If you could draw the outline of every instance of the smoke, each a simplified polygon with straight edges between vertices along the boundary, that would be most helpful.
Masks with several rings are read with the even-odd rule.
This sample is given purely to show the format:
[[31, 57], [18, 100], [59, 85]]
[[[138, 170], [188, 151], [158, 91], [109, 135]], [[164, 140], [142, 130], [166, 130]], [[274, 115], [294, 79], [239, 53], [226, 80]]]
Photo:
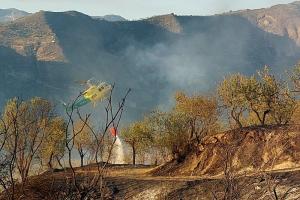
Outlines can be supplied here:
[[[113, 37], [118, 42], [109, 39], [95, 58], [89, 55], [77, 53], [71, 57], [82, 58], [74, 60], [77, 64], [78, 71], [73, 72], [74, 77], [89, 79], [92, 76], [116, 84], [115, 99], [120, 99], [127, 88], [132, 88], [132, 92], [129, 96], [124, 117], [125, 121], [136, 120], [157, 107], [168, 110], [173, 104], [173, 94], [179, 89], [193, 94], [197, 92], [208, 93], [214, 91], [217, 85], [226, 74], [233, 73], [253, 74], [265, 65], [269, 65], [278, 73], [282, 72], [283, 67], [292, 65], [299, 54], [299, 48], [294, 48], [294, 43], [286, 38], [267, 33], [261, 30], [242, 17], [236, 16], [214, 16], [210, 17], [175, 17], [182, 28], [182, 33], [176, 34], [150, 25], [145, 22], [126, 22], [118, 24], [124, 28], [116, 31], [114, 26], [111, 31], [105, 33], [100, 40], [102, 44], [105, 37]], [[91, 52], [90, 48], [97, 45], [81, 44], [85, 49], [80, 52]], [[130, 28], [133, 31], [125, 34], [123, 29]], [[100, 41], [96, 38], [89, 37], [91, 41]], [[117, 39], [124, 34], [122, 41]], [[141, 38], [137, 37], [136, 34], [142, 34]], [[145, 30], [141, 30], [140, 26], [144, 26]], [[150, 31], [154, 29], [155, 34]]]
[[[299, 49], [294, 42], [286, 38], [262, 31], [240, 16], [221, 16], [199, 17], [179, 16], [174, 18], [181, 27], [182, 33], [173, 33], [158, 25], [153, 25], [146, 21], [132, 21], [112, 23], [104, 21], [94, 20], [85, 15], [78, 13], [46, 13], [47, 22], [57, 38], [68, 63], [38, 62], [35, 67], [21, 67], [20, 63], [11, 63], [4, 65], [1, 82], [2, 96], [11, 96], [21, 92], [26, 92], [27, 97], [41, 96], [55, 100], [58, 105], [60, 101], [69, 102], [85, 89], [74, 82], [78, 80], [87, 80], [93, 77], [97, 80], [104, 81], [116, 85], [113, 100], [115, 104], [122, 98], [128, 88], [133, 89], [126, 102], [123, 120], [127, 122], [141, 118], [145, 114], [158, 107], [167, 109], [174, 103], [172, 95], [178, 90], [183, 90], [189, 93], [201, 92], [206, 93], [214, 91], [219, 81], [227, 74], [240, 72], [246, 74], [252, 74], [265, 65], [269, 65], [278, 73], [286, 70], [285, 66], [292, 66], [299, 57]], [[10, 75], [25, 71], [27, 75], [17, 81], [13, 82]], [[0, 53], [1, 62], [7, 62], [7, 53]], [[84, 108], [88, 112], [95, 112], [91, 105]], [[96, 110], [103, 110], [103, 103], [99, 103]], [[96, 116], [98, 122], [103, 117], [102, 113]], [[27, 66], [31, 66], [31, 60]], [[30, 58], [21, 58], [27, 60]]]
[[[172, 103], [172, 96], [176, 90], [183, 90], [190, 93], [201, 92], [208, 93], [214, 90], [219, 82], [226, 74], [239, 72], [250, 75], [254, 73], [265, 65], [271, 66], [275, 72], [279, 73], [283, 71], [284, 67], [293, 65], [299, 54], [299, 48], [294, 48], [295, 44], [287, 38], [276, 36], [270, 33], [266, 33], [253, 25], [244, 18], [237, 16], [214, 16], [210, 17], [176, 17], [183, 30], [180, 34], [170, 36], [171, 41], [164, 42], [160, 42], [141, 48], [129, 46], [124, 54], [136, 67], [136, 71], [142, 71], [142, 73], [134, 75], [134, 79], [139, 82], [145, 81], [150, 79], [162, 83], [161, 85], [150, 85], [145, 87], [138, 88], [138, 90], [145, 90], [145, 88], [156, 89], [155, 96], [158, 105], [165, 107], [169, 107]], [[145, 83], [139, 85], [144, 87]], [[293, 50], [291, 55], [291, 48]]]

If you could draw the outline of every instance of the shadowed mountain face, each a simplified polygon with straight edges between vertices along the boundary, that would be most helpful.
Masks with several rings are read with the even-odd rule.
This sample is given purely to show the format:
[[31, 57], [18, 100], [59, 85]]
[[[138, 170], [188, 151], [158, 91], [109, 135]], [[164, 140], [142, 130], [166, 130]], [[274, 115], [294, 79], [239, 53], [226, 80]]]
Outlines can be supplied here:
[[207, 91], [213, 89], [223, 76], [231, 72], [241, 72], [247, 74], [251, 74], [265, 65], [271, 65], [274, 71], [280, 73], [296, 63], [300, 57], [299, 47], [293, 38], [264, 30], [240, 13], [202, 17], [168, 15], [155, 17], [139, 21], [123, 21], [113, 22], [95, 19], [84, 14], [72, 11], [63, 13], [47, 12], [40, 12], [0, 26], [0, 53], [1, 75], [0, 83], [1, 91], [0, 98], [1, 106], [9, 98], [16, 95], [26, 98], [32, 96], [43, 96], [57, 102], [61, 100], [68, 101], [78, 94], [83, 88], [73, 83], [77, 80], [88, 79], [92, 77], [98, 80], [104, 80], [111, 83], [115, 82], [119, 98], [127, 87], [133, 89], [129, 98], [126, 116], [128, 120], [134, 119], [159, 106], [165, 107], [171, 104], [170, 96], [177, 90], [198, 91]]
[[0, 22], [6, 22], [13, 21], [19, 18], [29, 15], [30, 14], [24, 11], [19, 10], [12, 8], [10, 9], [0, 9]]

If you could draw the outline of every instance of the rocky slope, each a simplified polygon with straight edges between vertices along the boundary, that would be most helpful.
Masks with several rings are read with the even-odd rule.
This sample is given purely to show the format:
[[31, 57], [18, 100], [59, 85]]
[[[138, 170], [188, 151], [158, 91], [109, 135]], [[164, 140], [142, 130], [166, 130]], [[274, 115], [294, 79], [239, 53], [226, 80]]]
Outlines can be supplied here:
[[242, 16], [246, 18], [254, 24], [259, 27], [263, 30], [277, 35], [286, 36], [290, 38], [295, 41], [300, 46], [300, 35], [299, 37], [300, 29], [300, 2], [297, 1], [290, 4], [277, 5], [270, 8], [265, 9], [249, 10], [238, 11], [233, 13], [228, 13], [230, 14]]
[[182, 28], [181, 25], [178, 20], [178, 17], [172, 13], [172, 14], [158, 16], [152, 17], [148, 19], [146, 19], [146, 21], [152, 24], [154, 24], [162, 27], [171, 32], [176, 33], [180, 33], [182, 32]]

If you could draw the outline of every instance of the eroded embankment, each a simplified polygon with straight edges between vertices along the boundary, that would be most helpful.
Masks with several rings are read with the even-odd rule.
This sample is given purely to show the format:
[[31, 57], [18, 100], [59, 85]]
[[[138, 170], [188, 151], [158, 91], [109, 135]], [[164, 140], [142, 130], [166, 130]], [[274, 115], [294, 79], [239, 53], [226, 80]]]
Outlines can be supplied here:
[[228, 131], [224, 133], [209, 137], [206, 137], [201, 144], [195, 148], [195, 151], [189, 153], [183, 161], [179, 162], [174, 160], [153, 170], [153, 175], [168, 175], [172, 176], [185, 175], [203, 175], [214, 176], [220, 174], [224, 171], [224, 166], [232, 161], [232, 170], [241, 172], [245, 171], [252, 172], [276, 170], [286, 170], [298, 168], [300, 167], [300, 131], [299, 127], [283, 126], [277, 127], [252, 127]]

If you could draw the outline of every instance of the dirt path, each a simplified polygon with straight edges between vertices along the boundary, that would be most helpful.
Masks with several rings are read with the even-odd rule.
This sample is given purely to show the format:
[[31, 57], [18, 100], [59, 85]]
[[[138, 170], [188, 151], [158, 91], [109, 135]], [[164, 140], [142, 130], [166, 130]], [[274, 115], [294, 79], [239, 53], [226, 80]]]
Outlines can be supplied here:
[[[151, 171], [157, 167], [155, 166], [139, 165], [135, 166], [131, 165], [118, 165], [114, 166], [108, 167], [106, 171], [105, 170], [106, 177], [114, 178], [127, 179], [125, 178], [144, 180], [171, 181], [188, 181], [205, 180], [209, 180], [222, 179], [223, 177], [222, 175], [208, 176], [209, 175], [195, 176], [155, 176], [151, 175]], [[290, 168], [279, 170], [275, 170], [262, 172], [259, 174], [266, 173], [274, 173], [279, 174], [281, 173], [300, 172], [300, 167], [298, 168]], [[89, 168], [87, 173], [98, 173], [97, 169], [93, 168]], [[258, 173], [247, 174], [248, 178], [249, 177], [258, 175]], [[76, 171], [81, 172], [83, 173], [87, 171], [83, 169], [81, 169]]]
[[[105, 178], [107, 187], [110, 188], [113, 199], [139, 199], [143, 200], [154, 199], [160, 200], [161, 199], [196, 199], [200, 200], [201, 199], [206, 200], [211, 198], [212, 191], [222, 191], [222, 176], [216, 176], [212, 177], [206, 176], [178, 176], [174, 177], [168, 176], [152, 176], [150, 172], [156, 167], [150, 166], [140, 166], [124, 165], [122, 166], [111, 166], [107, 169]], [[255, 191], [254, 188], [263, 188], [265, 183], [259, 178], [257, 173], [240, 179], [241, 184], [246, 178], [247, 187], [241, 186], [245, 194], [249, 194], [253, 191], [257, 193], [254, 200], [264, 199], [260, 196], [263, 191]], [[292, 169], [278, 170], [271, 172], [282, 178], [286, 181], [281, 183], [280, 189], [283, 191], [287, 188], [291, 182], [300, 182], [300, 169]], [[89, 173], [97, 173], [97, 170], [89, 169]], [[300, 194], [300, 188], [296, 190], [297, 195]], [[286, 199], [294, 200], [292, 196]]]

